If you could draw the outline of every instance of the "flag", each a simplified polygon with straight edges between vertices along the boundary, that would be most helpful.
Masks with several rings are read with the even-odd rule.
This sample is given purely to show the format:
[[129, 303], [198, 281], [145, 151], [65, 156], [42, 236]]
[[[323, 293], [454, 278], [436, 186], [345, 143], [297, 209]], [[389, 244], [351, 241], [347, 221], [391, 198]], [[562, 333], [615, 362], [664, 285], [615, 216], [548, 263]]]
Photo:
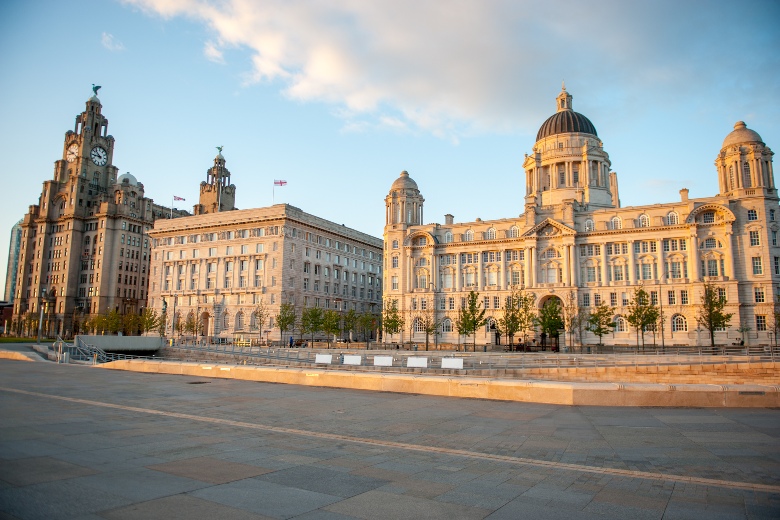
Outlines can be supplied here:
[[274, 183], [275, 186], [283, 186], [287, 184], [287, 181], [283, 180], [275, 180]]
[[173, 198], [174, 201], [185, 201], [185, 198], [179, 197], [174, 195]]

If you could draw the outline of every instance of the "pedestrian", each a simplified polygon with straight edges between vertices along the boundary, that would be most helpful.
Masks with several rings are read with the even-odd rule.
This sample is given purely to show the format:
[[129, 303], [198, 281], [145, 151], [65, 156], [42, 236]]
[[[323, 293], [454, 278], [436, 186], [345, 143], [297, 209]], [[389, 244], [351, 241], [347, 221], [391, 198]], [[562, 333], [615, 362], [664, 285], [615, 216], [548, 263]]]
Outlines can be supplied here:
[[289, 339], [289, 347], [292, 348], [293, 346], [293, 341], [294, 343], [293, 336], [290, 336]]

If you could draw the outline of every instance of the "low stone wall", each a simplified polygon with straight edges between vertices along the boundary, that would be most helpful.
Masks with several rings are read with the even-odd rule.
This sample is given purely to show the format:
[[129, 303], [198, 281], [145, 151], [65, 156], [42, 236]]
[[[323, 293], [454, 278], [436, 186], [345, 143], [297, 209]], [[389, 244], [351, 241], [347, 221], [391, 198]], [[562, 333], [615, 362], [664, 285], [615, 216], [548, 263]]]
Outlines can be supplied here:
[[566, 405], [703, 407], [780, 407], [780, 387], [760, 385], [708, 385], [704, 384], [676, 385], [629, 383], [594, 383], [539, 381], [409, 374], [364, 372], [299, 368], [141, 360], [124, 360], [98, 365], [102, 368], [119, 370], [241, 380], [309, 386], [392, 392]]
[[107, 352], [124, 351], [139, 351], [148, 352], [160, 350], [164, 345], [164, 341], [162, 337], [158, 336], [124, 336], [102, 335], [82, 335], [78, 337], [86, 344], [95, 346]]

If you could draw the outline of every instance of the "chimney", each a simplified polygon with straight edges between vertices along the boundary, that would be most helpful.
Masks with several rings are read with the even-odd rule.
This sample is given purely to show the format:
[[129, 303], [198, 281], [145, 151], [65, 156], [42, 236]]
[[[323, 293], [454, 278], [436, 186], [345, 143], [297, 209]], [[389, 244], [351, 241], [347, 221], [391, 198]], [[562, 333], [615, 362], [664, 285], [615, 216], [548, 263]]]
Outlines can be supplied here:
[[445, 217], [445, 225], [450, 225], [454, 224], [454, 216], [450, 214], [446, 214]]
[[687, 188], [684, 188], [680, 190], [681, 200], [682, 202], [686, 202], [688, 201], [688, 197], [689, 191]]

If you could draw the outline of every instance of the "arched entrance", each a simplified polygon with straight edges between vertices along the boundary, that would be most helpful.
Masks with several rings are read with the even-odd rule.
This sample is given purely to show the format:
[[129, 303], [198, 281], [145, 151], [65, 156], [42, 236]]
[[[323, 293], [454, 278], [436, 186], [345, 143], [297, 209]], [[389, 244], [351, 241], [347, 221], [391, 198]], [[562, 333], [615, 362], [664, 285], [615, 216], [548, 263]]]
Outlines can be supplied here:
[[539, 325], [541, 330], [540, 339], [540, 345], [545, 350], [549, 347], [554, 351], [558, 351], [560, 347], [560, 331], [564, 330], [563, 309], [563, 302], [561, 298], [553, 294], [548, 294], [539, 299], [538, 312]]
[[200, 336], [212, 336], [211, 323], [210, 316], [208, 312], [202, 312], [200, 319], [201, 322], [200, 327]]

